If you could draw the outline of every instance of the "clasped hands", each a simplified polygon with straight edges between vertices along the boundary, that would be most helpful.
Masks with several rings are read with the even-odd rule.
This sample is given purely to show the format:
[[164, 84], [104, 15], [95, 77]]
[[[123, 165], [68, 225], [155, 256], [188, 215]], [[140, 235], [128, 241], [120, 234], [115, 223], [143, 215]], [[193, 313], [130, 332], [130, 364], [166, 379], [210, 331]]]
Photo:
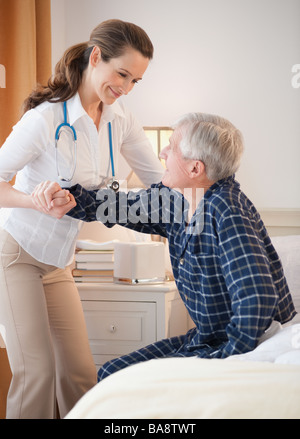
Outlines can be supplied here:
[[35, 209], [41, 212], [48, 214], [53, 217], [60, 219], [69, 211], [76, 206], [76, 202], [74, 196], [66, 189], [62, 189], [58, 183], [56, 182], [45, 181], [36, 186], [36, 187], [30, 196], [33, 203]]

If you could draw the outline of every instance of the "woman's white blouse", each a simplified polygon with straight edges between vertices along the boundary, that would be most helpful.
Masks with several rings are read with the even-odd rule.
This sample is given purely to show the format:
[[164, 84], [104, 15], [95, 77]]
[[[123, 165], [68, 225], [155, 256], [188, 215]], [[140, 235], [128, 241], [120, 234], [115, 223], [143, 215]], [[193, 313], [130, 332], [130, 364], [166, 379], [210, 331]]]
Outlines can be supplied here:
[[[15, 189], [30, 194], [41, 181], [56, 181], [65, 188], [78, 183], [88, 189], [95, 189], [103, 185], [111, 174], [111, 166], [109, 149], [108, 122], [112, 124], [113, 154], [116, 178], [119, 174], [120, 152], [142, 182], [147, 186], [160, 181], [164, 169], [154, 154], [150, 144], [141, 126], [127, 109], [119, 102], [104, 107], [98, 132], [93, 121], [82, 107], [79, 95], [77, 94], [67, 102], [67, 112], [68, 122], [75, 127], [77, 135], [77, 165], [72, 181], [68, 183], [60, 181], [57, 174], [55, 156], [55, 130], [64, 120], [62, 103], [50, 103], [46, 102], [27, 112], [15, 126], [12, 132], [0, 150], [0, 181], [10, 181], [16, 174]], [[72, 262], [77, 236], [82, 223], [67, 216], [59, 220], [31, 209], [17, 208], [1, 208], [0, 213], [0, 226], [9, 232], [25, 251], [41, 262], [62, 268]], [[66, 178], [70, 177], [74, 154], [72, 136], [65, 143], [62, 137], [59, 143], [59, 172]]]

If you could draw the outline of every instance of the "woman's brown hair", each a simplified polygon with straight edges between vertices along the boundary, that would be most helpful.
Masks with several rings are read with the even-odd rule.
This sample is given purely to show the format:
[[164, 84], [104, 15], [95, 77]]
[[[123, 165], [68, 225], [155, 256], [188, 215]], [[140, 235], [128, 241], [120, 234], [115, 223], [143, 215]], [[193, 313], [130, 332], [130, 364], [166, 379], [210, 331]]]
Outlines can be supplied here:
[[101, 57], [104, 62], [109, 62], [110, 59], [119, 57], [123, 54], [127, 47], [131, 47], [141, 53], [145, 58], [152, 59], [153, 55], [153, 46], [151, 41], [145, 31], [135, 24], [114, 19], [105, 21], [101, 23], [92, 31], [89, 41], [75, 45], [66, 50], [60, 61], [56, 65], [54, 74], [49, 80], [47, 86], [38, 84], [37, 86], [23, 103], [23, 113], [46, 101], [53, 102], [62, 102], [69, 99], [75, 95], [81, 83], [83, 71], [87, 68], [90, 55], [94, 46], [98, 46], [101, 50]]

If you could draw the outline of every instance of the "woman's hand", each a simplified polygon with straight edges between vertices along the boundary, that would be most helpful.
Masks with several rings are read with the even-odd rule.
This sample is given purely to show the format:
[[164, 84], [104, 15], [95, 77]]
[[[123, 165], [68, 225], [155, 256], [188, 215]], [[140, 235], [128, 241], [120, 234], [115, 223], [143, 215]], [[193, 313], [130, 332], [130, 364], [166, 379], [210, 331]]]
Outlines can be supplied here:
[[31, 198], [37, 210], [44, 213], [48, 214], [58, 219], [62, 218], [69, 210], [76, 206], [76, 202], [72, 194], [70, 194], [68, 190], [62, 189], [57, 182], [46, 181], [39, 184], [34, 190], [31, 195]]

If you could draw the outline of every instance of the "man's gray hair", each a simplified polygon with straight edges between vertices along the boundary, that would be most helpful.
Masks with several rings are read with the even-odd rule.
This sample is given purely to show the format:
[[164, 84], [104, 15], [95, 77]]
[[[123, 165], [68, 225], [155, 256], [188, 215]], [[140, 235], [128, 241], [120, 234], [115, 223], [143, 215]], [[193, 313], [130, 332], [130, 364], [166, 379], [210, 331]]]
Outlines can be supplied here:
[[239, 167], [241, 157], [244, 147], [242, 134], [232, 123], [225, 119], [215, 115], [200, 113], [188, 113], [180, 118], [173, 126], [174, 130], [178, 128], [182, 130], [182, 138], [180, 144], [180, 149], [184, 158], [189, 159], [199, 160], [204, 163], [207, 177], [212, 181], [216, 181], [233, 175]]

